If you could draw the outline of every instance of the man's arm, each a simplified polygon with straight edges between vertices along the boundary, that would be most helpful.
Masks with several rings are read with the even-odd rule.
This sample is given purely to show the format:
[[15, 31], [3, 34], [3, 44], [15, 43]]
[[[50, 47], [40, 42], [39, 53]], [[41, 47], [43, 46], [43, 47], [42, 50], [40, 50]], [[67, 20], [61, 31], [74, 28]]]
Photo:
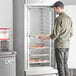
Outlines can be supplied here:
[[61, 26], [61, 22], [59, 21], [58, 23], [56, 20], [53, 32], [50, 36], [50, 38], [56, 40], [54, 39], [58, 38], [59, 34], [60, 36]]
[[44, 40], [50, 39], [54, 39], [54, 40], [59, 36], [61, 28], [60, 23], [61, 22], [56, 22], [55, 25], [54, 29], [52, 34], [48, 36], [40, 36], [39, 39]]

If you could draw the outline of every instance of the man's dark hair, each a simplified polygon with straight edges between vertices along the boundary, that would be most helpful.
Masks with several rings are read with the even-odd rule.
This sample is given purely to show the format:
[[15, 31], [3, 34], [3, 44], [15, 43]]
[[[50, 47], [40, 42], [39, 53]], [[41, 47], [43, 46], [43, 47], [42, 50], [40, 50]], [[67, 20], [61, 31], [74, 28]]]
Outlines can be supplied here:
[[54, 5], [50, 7], [59, 7], [64, 8], [64, 6], [63, 2], [59, 1], [58, 1], [54, 4], [52, 4]]

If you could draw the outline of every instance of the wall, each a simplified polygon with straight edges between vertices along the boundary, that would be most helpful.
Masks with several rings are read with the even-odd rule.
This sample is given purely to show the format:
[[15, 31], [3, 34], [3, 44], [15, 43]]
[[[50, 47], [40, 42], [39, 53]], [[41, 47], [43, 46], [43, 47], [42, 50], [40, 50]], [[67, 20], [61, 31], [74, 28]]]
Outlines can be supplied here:
[[[73, 36], [70, 40], [70, 45], [69, 56], [68, 65], [69, 63], [69, 68], [76, 68], [76, 60], [75, 62], [76, 53], [75, 55], [76, 51], [75, 52], [76, 48], [75, 44], [76, 38], [76, 14], [75, 16], [76, 12], [75, 9], [76, 11], [76, 5], [66, 5], [65, 8], [65, 12], [71, 17], [73, 25], [72, 24], [73, 30]], [[71, 11], [72, 11], [72, 12], [71, 13]]]
[[59, 0], [64, 2], [64, 4], [70, 4], [73, 5], [71, 4], [75, 5], [76, 4], [76, 0]]
[[24, 0], [13, 0], [13, 12], [14, 10], [13, 15], [13, 29], [14, 33], [13, 31], [13, 36], [14, 44], [13, 42], [14, 49], [17, 53], [17, 75], [15, 76], [24, 76], [24, 61], [23, 63], [24, 57], [24, 44], [23, 46], [24, 38], [23, 40], [24, 32], [23, 34], [24, 28]]
[[13, 3], [11, 2], [14, 0], [0, 0], [0, 28], [10, 28], [10, 35], [9, 33], [10, 37], [9, 49], [12, 50], [13, 50], [13, 41], [12, 37], [13, 37], [12, 33], [13, 33], [12, 29], [14, 28], [12, 28], [13, 24], [13, 14], [12, 16], [13, 12], [12, 7], [13, 7]]

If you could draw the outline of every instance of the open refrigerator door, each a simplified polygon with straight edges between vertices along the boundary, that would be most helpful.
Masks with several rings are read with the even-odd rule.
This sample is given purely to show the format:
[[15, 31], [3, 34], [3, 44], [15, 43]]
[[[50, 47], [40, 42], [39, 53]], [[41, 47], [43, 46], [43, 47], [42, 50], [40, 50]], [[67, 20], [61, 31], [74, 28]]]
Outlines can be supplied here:
[[[49, 6], [28, 6], [26, 3], [25, 8], [25, 13], [24, 11], [25, 15], [25, 46], [24, 44], [25, 50], [25, 59], [24, 57], [26, 75], [30, 75], [43, 74], [50, 74], [52, 72], [56, 74], [57, 74], [57, 70], [52, 67], [52, 62], [53, 62], [52, 60], [53, 56], [52, 58], [52, 53], [54, 50], [53, 41], [51, 39], [47, 40], [41, 40], [37, 37], [42, 36], [46, 36], [51, 34], [54, 23], [54, 13], [53, 9]], [[34, 72], [35, 71], [37, 72]]]

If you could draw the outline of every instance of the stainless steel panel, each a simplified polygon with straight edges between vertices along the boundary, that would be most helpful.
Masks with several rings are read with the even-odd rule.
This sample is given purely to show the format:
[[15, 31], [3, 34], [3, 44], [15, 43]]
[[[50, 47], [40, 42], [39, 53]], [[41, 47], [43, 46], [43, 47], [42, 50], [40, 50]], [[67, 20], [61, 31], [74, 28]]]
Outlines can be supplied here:
[[16, 76], [16, 54], [15, 53], [7, 52], [0, 52], [0, 75], [3, 76]]

